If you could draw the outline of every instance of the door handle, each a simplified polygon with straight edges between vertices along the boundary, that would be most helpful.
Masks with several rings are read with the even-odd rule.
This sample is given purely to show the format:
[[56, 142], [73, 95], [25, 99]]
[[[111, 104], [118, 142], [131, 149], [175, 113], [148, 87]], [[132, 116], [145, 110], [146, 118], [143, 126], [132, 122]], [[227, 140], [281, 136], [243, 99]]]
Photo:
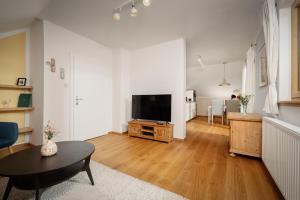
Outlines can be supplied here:
[[84, 99], [82, 98], [78, 98], [78, 97], [77, 95], [75, 101], [77, 102], [74, 104], [79, 105], [79, 101], [82, 101]]

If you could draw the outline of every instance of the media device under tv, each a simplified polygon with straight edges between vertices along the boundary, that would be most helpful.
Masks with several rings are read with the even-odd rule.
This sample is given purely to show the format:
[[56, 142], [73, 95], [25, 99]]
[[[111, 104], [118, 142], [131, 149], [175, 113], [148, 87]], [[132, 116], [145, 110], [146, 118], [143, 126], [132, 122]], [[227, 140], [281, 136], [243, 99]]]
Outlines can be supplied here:
[[171, 120], [171, 95], [169, 94], [161, 94], [157, 95], [132, 95], [132, 119], [153, 120], [151, 121], [170, 122]]

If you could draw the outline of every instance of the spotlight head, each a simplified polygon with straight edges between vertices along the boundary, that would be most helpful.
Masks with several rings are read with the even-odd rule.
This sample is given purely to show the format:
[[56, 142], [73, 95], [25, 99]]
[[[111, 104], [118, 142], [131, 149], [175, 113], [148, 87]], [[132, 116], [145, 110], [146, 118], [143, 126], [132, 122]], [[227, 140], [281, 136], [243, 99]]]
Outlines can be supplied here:
[[138, 10], [136, 9], [134, 4], [133, 3], [130, 11], [130, 15], [133, 17], [136, 17], [138, 14]]
[[118, 21], [120, 21], [121, 17], [120, 12], [118, 11], [114, 11], [113, 14], [113, 20]]

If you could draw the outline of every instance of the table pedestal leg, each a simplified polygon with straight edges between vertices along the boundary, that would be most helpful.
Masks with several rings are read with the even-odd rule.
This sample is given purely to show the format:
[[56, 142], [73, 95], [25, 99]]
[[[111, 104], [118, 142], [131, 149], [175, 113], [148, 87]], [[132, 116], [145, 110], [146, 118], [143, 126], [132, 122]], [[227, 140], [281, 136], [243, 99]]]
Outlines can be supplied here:
[[35, 200], [40, 200], [41, 194], [40, 190], [38, 189], [36, 189]]
[[10, 192], [12, 188], [12, 185], [13, 187], [12, 181], [10, 177], [9, 180], [7, 184], [5, 192], [3, 198], [3, 200], [7, 200]]
[[84, 171], [86, 171], [88, 176], [90, 180], [92, 185], [94, 185], [94, 181], [92, 175], [89, 164], [90, 164], [90, 157], [89, 157], [85, 159]]
[[41, 191], [39, 177], [37, 176], [35, 176], [35, 200], [40, 200], [42, 193], [42, 189]]

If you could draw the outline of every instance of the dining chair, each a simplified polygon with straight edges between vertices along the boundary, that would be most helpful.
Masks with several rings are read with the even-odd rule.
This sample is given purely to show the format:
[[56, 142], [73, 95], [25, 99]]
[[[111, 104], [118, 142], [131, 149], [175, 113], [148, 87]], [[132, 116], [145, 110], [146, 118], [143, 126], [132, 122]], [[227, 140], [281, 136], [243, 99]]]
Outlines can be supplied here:
[[228, 118], [227, 116], [229, 112], [240, 112], [240, 104], [239, 100], [225, 100], [225, 104], [226, 116], [226, 121], [228, 125], [229, 123]]
[[222, 126], [224, 123], [224, 100], [222, 99], [214, 99], [213, 101], [212, 99], [211, 112], [211, 121], [213, 125], [214, 121], [214, 117], [216, 116], [218, 116], [222, 117]]

